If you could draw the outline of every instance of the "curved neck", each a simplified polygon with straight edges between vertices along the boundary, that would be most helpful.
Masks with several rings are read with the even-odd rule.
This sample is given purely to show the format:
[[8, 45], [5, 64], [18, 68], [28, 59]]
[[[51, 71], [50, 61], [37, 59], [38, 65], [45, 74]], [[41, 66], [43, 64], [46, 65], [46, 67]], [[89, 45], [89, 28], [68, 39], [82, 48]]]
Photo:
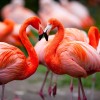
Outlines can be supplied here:
[[99, 41], [99, 35], [100, 37], [98, 28], [94, 27], [91, 27], [89, 30], [88, 34], [89, 40], [89, 44], [96, 49], [97, 49], [97, 48]]
[[38, 58], [33, 46], [30, 42], [28, 38], [26, 33], [26, 29], [28, 25], [32, 25], [32, 21], [30, 20], [27, 21], [23, 24], [22, 25], [19, 32], [19, 35], [23, 45], [24, 45], [28, 53], [29, 57], [30, 58], [26, 60], [27, 65], [27, 69], [25, 73], [24, 78], [27, 77], [28, 77], [34, 73], [35, 73], [36, 70], [38, 66]]
[[9, 33], [10, 35], [14, 28], [14, 22], [10, 20], [6, 20], [5, 19], [4, 24], [6, 24], [6, 26], [5, 31], [4, 29], [1, 39], [0, 37], [1, 42], [4, 38], [6, 38], [7, 35], [8, 37]]
[[62, 24], [60, 23], [58, 23], [57, 29], [58, 27], [58, 32], [56, 34], [54, 38], [50, 44], [51, 45], [47, 45], [49, 46], [46, 48], [47, 51], [45, 56], [47, 60], [48, 57], [50, 61], [51, 58], [52, 60], [52, 56], [53, 58], [56, 52], [57, 47], [58, 47], [60, 42], [63, 40], [64, 34], [64, 28]]

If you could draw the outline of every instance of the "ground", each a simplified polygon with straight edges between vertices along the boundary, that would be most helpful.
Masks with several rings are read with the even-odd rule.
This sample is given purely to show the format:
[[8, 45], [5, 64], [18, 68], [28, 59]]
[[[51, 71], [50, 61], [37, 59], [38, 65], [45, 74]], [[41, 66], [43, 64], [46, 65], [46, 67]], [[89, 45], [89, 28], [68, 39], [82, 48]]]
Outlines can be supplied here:
[[[20, 96], [19, 97], [22, 99], [20, 100], [42, 100], [38, 94], [38, 92], [42, 83], [43, 78], [43, 74], [37, 73], [35, 74], [29, 78], [25, 80], [21, 81], [14, 81], [7, 84], [5, 90], [5, 98], [8, 98], [5, 100], [13, 100], [13, 99], [16, 94]], [[68, 85], [63, 87], [58, 87], [58, 89], [57, 94], [55, 98], [48, 96], [47, 89], [48, 84], [47, 83], [44, 91], [46, 97], [45, 100], [71, 100], [71, 94], [69, 90], [69, 86]], [[94, 93], [94, 99], [91, 99], [93, 95], [91, 89], [86, 89], [85, 87], [85, 92], [88, 99], [89, 100], [100, 100], [100, 91], [95, 90]], [[77, 100], [77, 87], [74, 87], [73, 100]], [[1, 87], [0, 86], [0, 91], [1, 91]], [[1, 95], [1, 92], [0, 93]]]

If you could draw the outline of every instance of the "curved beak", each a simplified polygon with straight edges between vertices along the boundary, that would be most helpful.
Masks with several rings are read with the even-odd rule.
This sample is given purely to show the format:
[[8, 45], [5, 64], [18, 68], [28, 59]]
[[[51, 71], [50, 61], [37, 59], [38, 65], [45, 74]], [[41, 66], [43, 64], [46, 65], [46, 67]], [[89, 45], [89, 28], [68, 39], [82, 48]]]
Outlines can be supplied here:
[[[44, 34], [44, 37], [45, 37], [46, 41], [48, 41], [48, 35], [52, 27], [52, 25], [48, 24], [44, 30], [42, 30], [42, 33], [40, 31], [39, 40], [41, 40]], [[40, 28], [42, 28], [40, 27]], [[41, 30], [41, 29], [40, 30]]]
[[43, 29], [41, 24], [39, 24], [39, 30], [38, 31], [39, 35], [39, 39], [37, 40], [41, 40], [43, 36]]
[[39, 42], [42, 38], [43, 36], [43, 32], [40, 36], [39, 34], [39, 40], [38, 38]]
[[43, 32], [44, 38], [45, 36], [46, 41], [48, 41], [48, 36], [46, 32]]
[[46, 40], [47, 42], [48, 40], [48, 36], [46, 32], [44, 32], [40, 35], [39, 36], [39, 42], [42, 38], [43, 36], [43, 34]]
[[46, 40], [47, 41], [48, 41], [48, 37], [50, 30], [51, 32], [52, 25], [48, 24], [45, 28], [43, 33]]

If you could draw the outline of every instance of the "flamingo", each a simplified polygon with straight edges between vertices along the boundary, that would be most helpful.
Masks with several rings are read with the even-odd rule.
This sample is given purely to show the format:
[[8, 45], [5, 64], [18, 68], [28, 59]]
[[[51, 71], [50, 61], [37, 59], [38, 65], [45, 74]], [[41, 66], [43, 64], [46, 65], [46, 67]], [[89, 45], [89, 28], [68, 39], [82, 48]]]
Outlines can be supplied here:
[[[89, 42], [89, 44], [97, 50], [98, 54], [100, 54], [100, 46], [99, 48], [100, 44], [100, 38], [99, 29], [97, 27], [93, 26], [91, 26], [88, 32]], [[95, 84], [96, 74], [93, 74], [92, 77], [92, 82], [93, 80], [92, 85], [92, 91], [91, 100], [95, 99], [94, 98], [94, 92]]]
[[76, 16], [81, 20], [82, 20], [84, 24], [83, 23], [84, 27], [84, 28], [88, 28], [93, 25], [94, 25], [94, 21], [92, 17], [90, 15], [88, 10], [84, 5], [77, 1], [72, 1], [64, 0], [60, 0], [60, 3], [62, 6], [63, 7], [70, 12]]
[[14, 22], [12, 20], [6, 19], [5, 18], [4, 22], [0, 22], [0, 41], [5, 40], [3, 39], [9, 35], [9, 33], [11, 33], [14, 27]]
[[[62, 39], [69, 41], [77, 40], [78, 41], [82, 41], [88, 43], [89, 43], [89, 40], [86, 34], [86, 32], [85, 32], [82, 30], [81, 30], [74, 28], [65, 28], [64, 31], [64, 38]], [[45, 54], [45, 49], [48, 45], [49, 44], [50, 44], [54, 37], [54, 35], [50, 35], [49, 38], [48, 42], [46, 42], [44, 38], [37, 42], [35, 46], [35, 50], [37, 54], [39, 59], [39, 63], [45, 65], [43, 66], [47, 66], [45, 62], [44, 56]], [[43, 90], [46, 80], [47, 77], [49, 73], [49, 69], [48, 68], [43, 82], [43, 83], [39, 92], [39, 94], [42, 98], [44, 100]], [[54, 87], [52, 89], [51, 87], [51, 83], [50, 81], [50, 85], [48, 89], [49, 94], [50, 96], [56, 86], [55, 85], [57, 85], [56, 81]], [[71, 91], [72, 91], [73, 85], [72, 83], [70, 86]], [[53, 79], [49, 80], [52, 81], [52, 80]], [[54, 94], [56, 95], [55, 92]]]
[[83, 96], [83, 100], [87, 100], [84, 90], [82, 85], [81, 78], [84, 78], [94, 73], [99, 72], [100, 72], [100, 61], [99, 56], [96, 50], [91, 46], [87, 43], [80, 41], [71, 41], [67, 42], [66, 40], [63, 40], [64, 34], [64, 28], [62, 24], [56, 19], [55, 18], [51, 18], [48, 22], [48, 24], [46, 28], [44, 30], [44, 34], [48, 33], [49, 35], [50, 30], [54, 29], [56, 26], [58, 29], [58, 31], [52, 41], [48, 46], [45, 51], [45, 61], [47, 65], [47, 66], [50, 70], [56, 74], [61, 75], [66, 74], [71, 76], [75, 78], [78, 78], [79, 82], [79, 87], [81, 88]]
[[24, 2], [25, 4], [24, 0], [11, 0], [11, 3], [3, 7], [1, 13], [3, 19], [7, 18], [11, 19], [17, 23], [18, 24], [24, 23], [23, 22], [24, 20], [30, 17], [35, 16], [37, 15], [32, 11], [27, 8], [24, 7]]
[[[87, 37], [86, 33], [84, 31], [74, 28], [65, 28], [64, 33], [64, 39], [66, 39], [68, 41], [74, 41], [72, 40], [82, 41], [88, 43], [93, 46], [91, 43], [93, 41], [93, 37], [92, 40], [90, 36], [93, 35], [91, 34], [89, 35], [90, 31], [88, 34], [89, 36]], [[36, 43], [35, 48], [36, 51], [39, 59], [40, 64], [42, 64], [46, 66], [47, 66], [44, 59], [44, 53], [45, 49], [50, 42], [51, 44], [51, 41], [54, 37], [54, 35], [52, 35], [49, 37], [49, 41], [47, 42], [46, 43], [45, 39], [43, 39], [40, 41]], [[45, 81], [43, 83], [42, 88], [41, 88], [39, 93], [42, 98], [44, 99], [43, 93], [43, 89], [45, 84], [44, 84], [46, 80], [48, 73], [48, 69], [45, 76]], [[73, 82], [70, 87], [70, 88], [72, 92], [73, 87], [73, 85], [72, 87]], [[92, 29], [91, 32], [93, 33], [93, 28], [92, 30], [93, 27], [90, 28]], [[51, 86], [49, 91], [51, 92], [52, 91], [51, 88]], [[93, 43], [97, 41], [95, 39]], [[99, 37], [97, 36], [96, 36], [97, 38]], [[89, 39], [87, 38], [89, 37]]]
[[[2, 22], [0, 22], [0, 42], [6, 42], [13, 45], [18, 46], [22, 46], [22, 45], [21, 41], [19, 37], [18, 30], [20, 29], [21, 25], [22, 24], [17, 24], [13, 21], [9, 19], [6, 19]], [[28, 27], [26, 31], [27, 35], [32, 37], [34, 40], [34, 38], [30, 29], [30, 27]]]
[[26, 20], [25, 21], [22, 25], [19, 31], [19, 35], [21, 40], [27, 51], [29, 55], [29, 56], [30, 57], [26, 58], [22, 51], [18, 48], [12, 45], [8, 44], [4, 42], [0, 42], [0, 62], [1, 60], [0, 65], [0, 85], [2, 85], [2, 91], [1, 100], [3, 100], [4, 94], [4, 88], [5, 84], [6, 84], [11, 81], [16, 80], [23, 80], [29, 77], [36, 72], [38, 65], [38, 58], [33, 46], [32, 45], [27, 37], [26, 33], [26, 29], [28, 25], [31, 25], [38, 30], [39, 30], [39, 33], [41, 33], [40, 29], [41, 29], [40, 25], [41, 23], [40, 19], [37, 17], [31, 17]]
[[[58, 19], [62, 22], [65, 27], [74, 27], [83, 28], [85, 26], [83, 22], [81, 20], [80, 21], [78, 17], [74, 16], [74, 14], [72, 14], [68, 11], [67, 11], [62, 7], [59, 5], [60, 4], [52, 0], [40, 0], [39, 3], [40, 7], [39, 5], [40, 9], [38, 12], [39, 17], [40, 17], [43, 22], [44, 27], [45, 26], [49, 18], [53, 17], [52, 16]], [[59, 10], [59, 14], [58, 12]]]
[[[5, 37], [3, 41], [13, 45], [21, 47], [22, 45], [20, 38], [19, 38], [19, 33], [18, 32], [21, 26], [21, 24], [14, 24], [14, 28], [13, 29], [12, 32], [10, 32], [10, 34], [6, 38]], [[31, 31], [30, 27], [29, 27], [26, 29], [26, 33], [29, 38], [31, 36], [34, 39], [32, 32]], [[35, 41], [35, 40], [34, 41]]]
[[99, 30], [97, 27], [93, 26], [91, 26], [88, 32], [89, 42], [90, 45], [96, 49], [97, 49], [99, 42], [100, 37]]

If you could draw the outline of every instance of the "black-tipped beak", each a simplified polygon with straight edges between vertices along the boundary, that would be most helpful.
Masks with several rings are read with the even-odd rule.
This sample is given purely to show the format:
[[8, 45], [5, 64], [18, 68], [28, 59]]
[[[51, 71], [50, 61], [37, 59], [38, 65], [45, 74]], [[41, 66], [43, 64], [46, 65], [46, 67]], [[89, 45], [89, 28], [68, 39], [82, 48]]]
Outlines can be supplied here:
[[48, 36], [46, 32], [43, 33], [46, 40], [47, 42], [48, 40]]
[[38, 40], [40, 41], [42, 39], [43, 35], [42, 33], [40, 36], [39, 34], [39, 39]]

